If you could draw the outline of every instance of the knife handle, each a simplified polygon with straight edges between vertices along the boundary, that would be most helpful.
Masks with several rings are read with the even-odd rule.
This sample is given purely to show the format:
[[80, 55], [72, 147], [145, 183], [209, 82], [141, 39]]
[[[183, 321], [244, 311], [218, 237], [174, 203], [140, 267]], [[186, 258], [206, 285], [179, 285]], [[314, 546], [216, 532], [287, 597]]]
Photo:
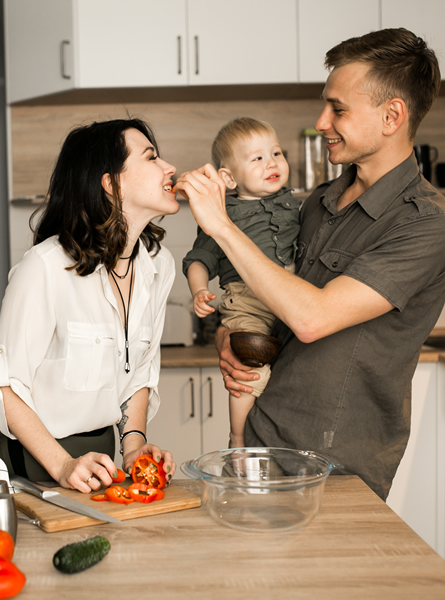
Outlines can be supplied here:
[[13, 487], [29, 493], [41, 499], [44, 492], [26, 478], [16, 475], [10, 476], [10, 481]]

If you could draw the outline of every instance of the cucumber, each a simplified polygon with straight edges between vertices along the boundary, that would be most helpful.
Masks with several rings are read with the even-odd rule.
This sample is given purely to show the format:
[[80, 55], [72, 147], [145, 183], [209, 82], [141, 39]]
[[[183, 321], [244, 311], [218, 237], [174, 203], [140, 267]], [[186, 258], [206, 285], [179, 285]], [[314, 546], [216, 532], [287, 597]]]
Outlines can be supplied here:
[[69, 544], [63, 547], [56, 552], [53, 558], [53, 563], [56, 569], [67, 574], [73, 574], [84, 570], [95, 565], [107, 555], [111, 547], [109, 541], [104, 537], [96, 536], [80, 542]]

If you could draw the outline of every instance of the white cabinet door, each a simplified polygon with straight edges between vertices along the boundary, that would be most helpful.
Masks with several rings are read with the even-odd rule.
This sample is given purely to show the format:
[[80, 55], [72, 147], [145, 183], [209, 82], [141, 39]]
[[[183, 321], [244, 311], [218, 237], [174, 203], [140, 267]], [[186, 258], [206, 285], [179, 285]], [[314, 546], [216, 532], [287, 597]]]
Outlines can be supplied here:
[[425, 39], [429, 45], [437, 54], [442, 75], [443, 80], [445, 77], [445, 40], [443, 28], [445, 20], [445, 0], [381, 0], [382, 22], [382, 28], [396, 28], [403, 27], [410, 30], [414, 33]]
[[328, 50], [340, 42], [352, 37], [356, 37], [380, 28], [379, 11], [379, 0], [321, 0], [299, 0], [298, 30], [299, 50], [299, 81], [303, 83], [310, 82], [325, 82], [328, 73], [324, 66], [325, 55]]
[[150, 0], [74, 0], [76, 7], [75, 55], [76, 61], [76, 86], [82, 88], [163, 86], [180, 85], [187, 83], [186, 39], [186, 0], [170, 0], [166, 2]]
[[228, 393], [224, 387], [222, 375], [218, 367], [206, 368], [201, 369], [202, 409], [203, 441], [203, 453], [224, 449], [228, 447], [230, 427]]
[[188, 18], [190, 77], [190, 85], [284, 83], [297, 81], [297, 45], [296, 41], [297, 29], [296, 0], [223, 0], [188, 0]]
[[6, 86], [8, 103], [45, 95], [71, 89], [74, 85], [72, 70], [72, 39], [73, 23], [72, 0], [4, 0], [6, 72]]
[[147, 436], [148, 440], [171, 452], [177, 465], [178, 472], [177, 477], [183, 476], [179, 469], [182, 462], [195, 458], [201, 454], [202, 440], [200, 389], [200, 368], [175, 368], [173, 369], [162, 369], [159, 384], [159, 391], [161, 402], [158, 413], [150, 423], [147, 430]]
[[[433, 548], [439, 552], [438, 541], [438, 518], [439, 512], [443, 515], [445, 508], [442, 502], [440, 507], [438, 501], [439, 482], [443, 486], [445, 475], [443, 468], [444, 459], [439, 460], [443, 470], [439, 474], [438, 431], [438, 368], [445, 368], [437, 363], [419, 363], [414, 376], [412, 386], [412, 410], [410, 438], [404, 455], [398, 469], [387, 499], [387, 504], [419, 535]], [[444, 422], [442, 413], [442, 432]]]

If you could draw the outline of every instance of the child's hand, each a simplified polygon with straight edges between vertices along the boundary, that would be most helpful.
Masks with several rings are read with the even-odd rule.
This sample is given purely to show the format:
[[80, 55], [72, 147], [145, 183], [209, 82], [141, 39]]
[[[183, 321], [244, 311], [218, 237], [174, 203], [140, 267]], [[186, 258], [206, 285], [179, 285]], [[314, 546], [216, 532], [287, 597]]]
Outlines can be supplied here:
[[195, 295], [193, 299], [193, 305], [195, 313], [198, 317], [203, 318], [214, 312], [215, 312], [215, 308], [211, 307], [208, 303], [211, 301], [216, 299], [216, 295], [212, 293], [207, 289], [203, 289], [198, 291]]

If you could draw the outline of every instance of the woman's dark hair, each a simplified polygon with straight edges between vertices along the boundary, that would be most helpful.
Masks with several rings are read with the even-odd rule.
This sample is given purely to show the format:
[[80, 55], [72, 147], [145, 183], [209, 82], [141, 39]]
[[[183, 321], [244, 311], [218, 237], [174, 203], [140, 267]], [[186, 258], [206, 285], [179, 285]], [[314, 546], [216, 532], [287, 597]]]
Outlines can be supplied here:
[[373, 31], [360, 37], [351, 38], [342, 42], [327, 52], [325, 62], [326, 68], [333, 69], [356, 61], [366, 63], [370, 67], [368, 72], [374, 104], [377, 106], [395, 97], [401, 97], [407, 105], [409, 118], [409, 138], [413, 139], [420, 123], [429, 110], [440, 89], [441, 77], [437, 57], [422, 38], [403, 28]]
[[[34, 235], [34, 245], [55, 235], [64, 249], [74, 262], [70, 269], [75, 269], [80, 276], [90, 275], [99, 264], [103, 263], [109, 273], [124, 250], [127, 242], [127, 225], [122, 213], [122, 203], [119, 184], [119, 175], [124, 170], [129, 151], [126, 145], [124, 132], [131, 128], [141, 132], [153, 145], [158, 155], [158, 148], [153, 131], [146, 123], [139, 119], [134, 118], [97, 122], [79, 127], [70, 132], [64, 142], [51, 177], [47, 200], [31, 217], [30, 222]], [[148, 251], [158, 252], [165, 230], [149, 222], [140, 236]], [[102, 186], [102, 178], [107, 172], [110, 176], [114, 197], [110, 200]], [[40, 218], [34, 228], [32, 222], [38, 213]], [[139, 246], [137, 242], [133, 255], [137, 254]]]

